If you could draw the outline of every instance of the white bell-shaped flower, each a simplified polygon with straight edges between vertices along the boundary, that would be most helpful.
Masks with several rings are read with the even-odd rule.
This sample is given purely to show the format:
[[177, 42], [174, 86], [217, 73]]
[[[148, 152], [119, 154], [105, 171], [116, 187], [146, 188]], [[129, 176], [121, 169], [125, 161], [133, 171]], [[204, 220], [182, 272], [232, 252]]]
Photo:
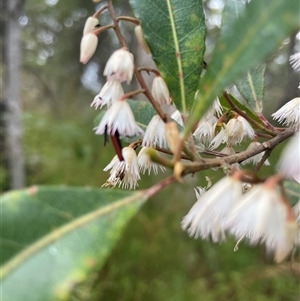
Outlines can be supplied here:
[[127, 81], [125, 82], [129, 83], [133, 79], [132, 78], [134, 70], [134, 62], [133, 55], [127, 50], [123, 48], [120, 49], [115, 51], [111, 56], [107, 62], [104, 71], [104, 75], [107, 76], [108, 80], [117, 80], [121, 82]]
[[248, 240], [250, 244], [254, 245], [260, 242], [265, 244], [268, 252], [273, 252], [276, 262], [282, 261], [292, 251], [294, 242], [296, 237], [297, 227], [293, 213], [290, 207], [282, 199], [282, 197], [276, 187], [270, 187], [264, 184], [260, 184], [254, 186], [249, 192], [245, 193], [229, 216], [226, 225], [227, 230], [240, 241], [244, 238]]
[[298, 131], [291, 139], [287, 145], [284, 149], [282, 153], [278, 164], [278, 168], [281, 173], [288, 179], [293, 179], [299, 183], [300, 183], [300, 132]]
[[[147, 147], [141, 147], [143, 148], [139, 151], [138, 158], [138, 163], [141, 173], [145, 174], [147, 170], [149, 176], [152, 170], [156, 176], [158, 173], [158, 169], [160, 168], [163, 173], [166, 169], [165, 167], [158, 164], [154, 162], [152, 162], [150, 157], [147, 153], [147, 151], [150, 149]], [[159, 152], [153, 149], [151, 149], [152, 152], [156, 152], [157, 156], [159, 156]]]
[[279, 123], [284, 124], [289, 126], [294, 125], [299, 128], [300, 124], [300, 97], [297, 97], [288, 102], [277, 111], [276, 112], [272, 114], [273, 119], [277, 120]]
[[134, 116], [130, 107], [126, 100], [117, 100], [112, 105], [106, 112], [102, 118], [99, 126], [95, 128], [97, 134], [101, 135], [105, 133], [105, 131], [110, 135], [114, 135], [116, 131], [118, 132], [121, 137], [130, 137], [142, 134], [144, 133], [142, 129], [136, 124]]
[[225, 177], [215, 184], [207, 191], [203, 193], [203, 191], [200, 192], [196, 191], [197, 201], [183, 219], [181, 225], [183, 230], [187, 230], [190, 236], [197, 238], [200, 237], [204, 239], [211, 237], [214, 242], [221, 241], [225, 239], [224, 225], [227, 217], [238, 201], [242, 194], [242, 186], [240, 181], [235, 177]]
[[122, 149], [122, 155], [125, 161], [120, 161], [117, 155], [113, 158], [111, 162], [104, 168], [104, 172], [110, 170], [110, 176], [107, 181], [103, 186], [111, 186], [115, 187], [117, 185], [121, 186], [126, 189], [135, 189], [138, 184], [137, 183], [140, 179], [138, 163], [136, 152], [130, 147], [126, 147]]
[[156, 146], [161, 147], [166, 147], [167, 145], [165, 128], [165, 124], [162, 119], [158, 115], [154, 115], [151, 120], [147, 127], [143, 140], [142, 144], [143, 146], [152, 147]]
[[91, 102], [91, 107], [95, 106], [96, 110], [98, 107], [102, 108], [105, 104], [109, 107], [116, 101], [118, 101], [124, 94], [123, 88], [122, 87], [119, 81], [115, 81], [113, 80], [105, 83], [100, 92], [98, 95], [96, 95], [92, 103]]
[[206, 115], [200, 120], [197, 126], [195, 132], [194, 130], [193, 136], [206, 146], [207, 146], [211, 143], [214, 136], [215, 125], [218, 120], [214, 115]]
[[245, 118], [241, 116], [239, 116], [236, 118], [230, 119], [228, 123], [227, 122], [226, 130], [227, 144], [232, 145], [239, 144], [246, 136], [250, 138], [250, 139], [254, 139], [255, 135], [255, 133], [251, 126]]
[[171, 99], [168, 88], [165, 82], [161, 76], [156, 76], [153, 81], [152, 86], [152, 94], [154, 98], [160, 105], [164, 105], [169, 104], [171, 103]]

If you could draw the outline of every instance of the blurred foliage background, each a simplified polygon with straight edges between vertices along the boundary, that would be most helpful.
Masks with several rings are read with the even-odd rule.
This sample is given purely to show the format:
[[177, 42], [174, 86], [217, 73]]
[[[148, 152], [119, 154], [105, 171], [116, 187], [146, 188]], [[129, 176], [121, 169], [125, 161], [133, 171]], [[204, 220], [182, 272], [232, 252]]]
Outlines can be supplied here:
[[[93, 119], [99, 114], [89, 105], [104, 83], [102, 72], [105, 64], [112, 51], [119, 47], [112, 31], [100, 34], [97, 52], [87, 65], [79, 65], [79, 47], [85, 19], [103, 4], [84, 0], [61, 1], [57, 0], [25, 0], [24, 12], [19, 20], [22, 31], [22, 50], [21, 87], [24, 133], [23, 142], [26, 166], [26, 184], [59, 184], [100, 187], [108, 176], [102, 171], [114, 154], [111, 145], [103, 147], [103, 137], [95, 136]], [[214, 182], [222, 175], [217, 172], [209, 171], [187, 178], [184, 185], [174, 185], [166, 189], [147, 203], [131, 222], [103, 269], [90, 277], [89, 281], [78, 286], [75, 290], [73, 300], [170, 300], [174, 301], [189, 300], [299, 300], [299, 265], [296, 261], [291, 269], [287, 262], [276, 266], [261, 247], [251, 248], [241, 243], [239, 252], [233, 253], [234, 241], [228, 241], [221, 245], [190, 239], [180, 228], [181, 219], [195, 201], [193, 187], [205, 183], [204, 176], [209, 176]], [[287, 62], [289, 55], [300, 50], [300, 33], [295, 32], [283, 42], [279, 50], [269, 58], [266, 76], [265, 113], [267, 117], [285, 102], [299, 95], [297, 88], [299, 79]], [[206, 57], [208, 61], [219, 31], [222, 9], [225, 3], [221, 0], [205, 0], [208, 33]], [[1, 140], [1, 192], [9, 190], [9, 182], [4, 150], [5, 142], [2, 123]], [[132, 33], [133, 25], [122, 23], [122, 28], [133, 52], [139, 61], [144, 61]], [[117, 15], [133, 15], [127, 1], [115, 1]], [[148, 187], [158, 180], [160, 176], [144, 177], [139, 188]], [[265, 175], [273, 171], [280, 149], [271, 156], [272, 166], [262, 170], [260, 174]], [[102, 25], [110, 23], [108, 15], [104, 13], [99, 20]], [[5, 44], [5, 38], [1, 30], [1, 49]], [[1, 27], [5, 30], [5, 19], [1, 17]], [[5, 96], [1, 95], [1, 108]], [[3, 57], [1, 69], [5, 70]], [[0, 74], [3, 82], [4, 71]]]

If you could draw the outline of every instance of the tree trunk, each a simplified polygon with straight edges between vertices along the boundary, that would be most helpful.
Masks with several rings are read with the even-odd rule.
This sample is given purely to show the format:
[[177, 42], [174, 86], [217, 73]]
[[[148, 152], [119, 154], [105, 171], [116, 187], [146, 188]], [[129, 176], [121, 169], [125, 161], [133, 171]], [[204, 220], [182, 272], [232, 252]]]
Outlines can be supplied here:
[[8, 0], [6, 3], [6, 8], [7, 18], [5, 28], [6, 26], [5, 52], [6, 78], [6, 94], [5, 96], [6, 112], [5, 118], [7, 159], [10, 179], [10, 189], [18, 189], [24, 187], [25, 183], [25, 176], [24, 159], [22, 141], [22, 112], [20, 94], [20, 75], [21, 53], [21, 42], [20, 44], [21, 29], [18, 21], [21, 15], [23, 6], [24, 0]]

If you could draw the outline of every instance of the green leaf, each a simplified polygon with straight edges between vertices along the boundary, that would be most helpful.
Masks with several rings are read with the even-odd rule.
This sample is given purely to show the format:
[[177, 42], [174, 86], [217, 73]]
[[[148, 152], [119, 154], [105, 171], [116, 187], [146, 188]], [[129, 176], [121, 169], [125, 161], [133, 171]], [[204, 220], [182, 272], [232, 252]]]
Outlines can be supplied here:
[[6, 194], [1, 200], [2, 220], [1, 228], [2, 242], [2, 260], [5, 264], [1, 268], [2, 283], [0, 289], [2, 293], [3, 301], [34, 301], [67, 300], [75, 284], [85, 280], [89, 272], [101, 266], [112, 248], [120, 236], [124, 227], [130, 218], [134, 215], [146, 198], [145, 194], [141, 192], [128, 192], [116, 190], [83, 188], [53, 187], [32, 187], [27, 190], [17, 191]]
[[[264, 94], [264, 90], [265, 82], [264, 78], [266, 65], [262, 64], [263, 65], [258, 65], [254, 70], [248, 71], [246, 75], [235, 82], [237, 88], [246, 101], [250, 108], [256, 112], [262, 112], [262, 102]], [[245, 3], [240, 0], [227, 0], [226, 4], [223, 11], [222, 16], [221, 36], [224, 36], [228, 34], [233, 24], [244, 11], [246, 7]]]
[[268, 1], [270, 0], [252, 0], [241, 15], [232, 25], [230, 30], [226, 30], [217, 43], [208, 66], [207, 71], [199, 85], [199, 91], [191, 114], [186, 125], [184, 135], [187, 136], [190, 132], [192, 128], [209, 107], [218, 93], [234, 82], [238, 76], [244, 74], [252, 67], [263, 61], [279, 44], [292, 30], [298, 28], [299, 18], [299, 3], [295, 0], [288, 1], [284, 0]]
[[153, 107], [149, 102], [143, 101], [131, 100], [127, 100], [134, 114], [136, 122], [142, 127], [145, 128], [147, 127], [152, 118], [156, 113]]
[[245, 3], [241, 0], [227, 0], [224, 8], [222, 14], [222, 21], [221, 28], [220, 33], [221, 31], [221, 36], [228, 34], [231, 30], [234, 23], [238, 18], [244, 11], [246, 7]]
[[300, 184], [296, 182], [288, 181], [284, 181], [284, 187], [289, 200], [292, 206], [296, 205], [296, 204], [300, 199]]
[[258, 113], [261, 113], [263, 108], [263, 102], [265, 83], [265, 75], [266, 65], [262, 64], [257, 66], [256, 68], [249, 71], [245, 77], [238, 79], [235, 83], [238, 90], [245, 100], [251, 109]]
[[137, 18], [141, 23], [144, 35], [152, 54], [152, 56], [169, 88], [171, 96], [178, 109], [185, 113], [192, 106], [202, 68], [203, 57], [205, 49], [205, 18], [201, 0], [168, 0], [164, 1], [158, 0], [130, 0], [130, 3]]

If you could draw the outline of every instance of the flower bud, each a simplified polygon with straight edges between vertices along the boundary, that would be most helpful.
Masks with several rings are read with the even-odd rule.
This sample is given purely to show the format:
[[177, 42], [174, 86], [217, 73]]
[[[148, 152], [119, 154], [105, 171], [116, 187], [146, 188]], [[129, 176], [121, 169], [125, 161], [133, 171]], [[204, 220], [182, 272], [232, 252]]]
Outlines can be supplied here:
[[141, 26], [139, 25], [137, 26], [136, 26], [134, 30], [135, 32], [136, 37], [138, 41], [138, 42], [140, 45], [148, 55], [150, 52], [150, 50], [146, 41], [145, 41]]
[[92, 33], [97, 25], [99, 25], [99, 22], [97, 18], [93, 17], [89, 17], [86, 21], [83, 32], [83, 36], [84, 35], [88, 33]]
[[172, 121], [165, 124], [166, 137], [168, 145], [172, 153], [176, 153], [178, 149], [179, 134], [178, 129], [176, 122]]
[[80, 62], [84, 64], [86, 64], [93, 55], [95, 52], [97, 47], [98, 41], [98, 39], [96, 35], [92, 33], [88, 33], [84, 35], [81, 40], [80, 51]]
[[182, 179], [181, 175], [184, 169], [184, 168], [183, 164], [179, 161], [180, 162], [176, 162], [174, 168], [174, 174], [173, 174], [175, 178], [178, 182], [183, 183], [183, 179]]
[[165, 82], [161, 76], [156, 76], [153, 81], [152, 88], [152, 93], [154, 98], [158, 103], [162, 105], [166, 104], [170, 104], [171, 100], [168, 88]]

